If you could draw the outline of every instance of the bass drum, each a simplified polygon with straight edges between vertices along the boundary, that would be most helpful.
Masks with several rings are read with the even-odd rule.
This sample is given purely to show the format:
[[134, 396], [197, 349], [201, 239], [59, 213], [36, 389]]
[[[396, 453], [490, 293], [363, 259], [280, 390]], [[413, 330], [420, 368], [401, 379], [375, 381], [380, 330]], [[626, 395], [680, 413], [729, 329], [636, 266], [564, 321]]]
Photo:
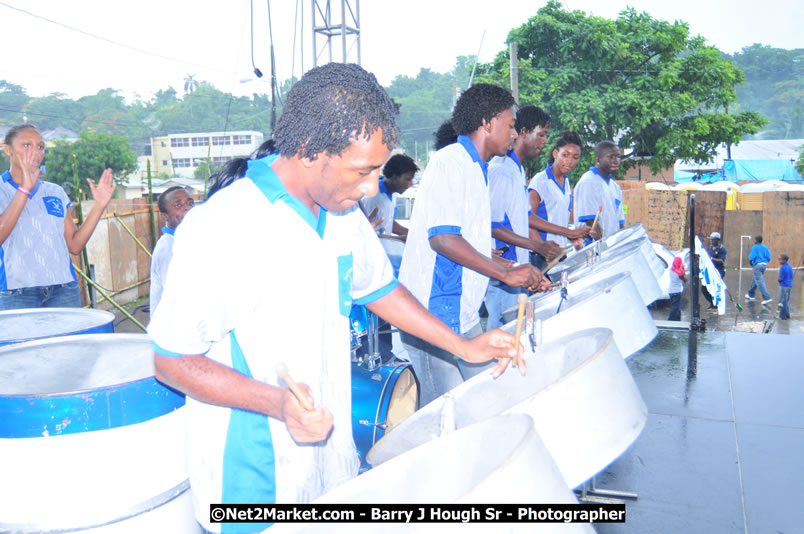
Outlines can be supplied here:
[[412, 366], [408, 362], [384, 365], [371, 372], [357, 363], [352, 363], [352, 414], [353, 436], [357, 450], [360, 456], [362, 468], [366, 469], [370, 467], [365, 460], [366, 454], [382, 436], [415, 412], [418, 406], [418, 387]]

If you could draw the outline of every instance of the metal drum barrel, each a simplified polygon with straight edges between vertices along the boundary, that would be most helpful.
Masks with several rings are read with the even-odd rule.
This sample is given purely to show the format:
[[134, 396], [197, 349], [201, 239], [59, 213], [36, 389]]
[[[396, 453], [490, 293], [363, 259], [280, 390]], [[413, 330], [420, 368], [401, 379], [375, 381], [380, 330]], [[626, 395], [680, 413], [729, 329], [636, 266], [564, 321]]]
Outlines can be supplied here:
[[[541, 340], [534, 338], [535, 343], [547, 342], [562, 336], [576, 332], [580, 328], [590, 328], [603, 327], [612, 330], [614, 339], [622, 356], [627, 358], [647, 345], [654, 339], [658, 332], [650, 312], [644, 305], [630, 275], [627, 271], [602, 279], [591, 275], [569, 285], [566, 298], [562, 298], [561, 290], [556, 288], [546, 293], [535, 293], [529, 300], [533, 307], [532, 321], [542, 320]], [[507, 323], [502, 330], [514, 334], [516, 327], [517, 306], [503, 312], [503, 318]], [[526, 324], [524, 332], [530, 334], [532, 324]]]
[[[642, 298], [645, 306], [662, 297], [662, 292], [652, 268], [647, 262], [642, 250], [642, 242], [631, 242], [617, 248], [615, 253], [595, 258], [588, 264], [586, 259], [582, 262], [559, 263], [556, 268], [550, 271], [548, 277], [553, 281], [560, 280], [562, 272], [567, 272], [570, 282], [595, 274], [601, 277], [606, 277], [623, 272], [630, 272], [634, 283]], [[657, 256], [656, 261], [661, 261]]]
[[56, 532], [90, 530], [101, 533], [142, 532], [200, 532], [193, 516], [186, 462], [184, 435], [184, 396], [162, 385], [154, 379], [152, 343], [147, 335], [79, 335], [12, 345], [0, 349], [0, 470], [2, 474], [0, 531], [25, 532]]
[[535, 352], [523, 341], [526, 352], [527, 375], [523, 376], [515, 369], [510, 369], [495, 380], [488, 372], [478, 375], [428, 404], [384, 436], [370, 451], [367, 460], [375, 467], [429, 441], [439, 434], [445, 419], [452, 419], [456, 428], [461, 428], [503, 413], [522, 413], [532, 416], [536, 429], [569, 487], [573, 488], [591, 478], [617, 458], [636, 440], [647, 420], [647, 409], [631, 374], [615, 344], [610, 330], [600, 328], [580, 331], [537, 347]]
[[647, 236], [638, 237], [631, 239], [625, 239], [619, 242], [615, 240], [619, 233], [612, 235], [604, 241], [590, 244], [585, 248], [570, 255], [550, 271], [551, 278], [554, 273], [559, 275], [562, 271], [575, 269], [586, 264], [590, 255], [601, 254], [597, 261], [599, 262], [628, 253], [632, 250], [638, 248], [643, 256], [650, 271], [657, 280], [661, 277], [668, 267], [663, 259], [657, 255], [650, 240]]
[[[317, 499], [315, 503], [549, 503], [577, 503], [576, 498], [567, 486], [534, 427], [532, 418], [521, 414], [508, 414], [488, 419], [439, 436], [439, 428], [428, 443], [407, 452], [349, 481]], [[333, 523], [324, 525], [275, 525], [276, 532], [325, 532], [329, 533], [374, 532], [428, 532], [450, 530], [461, 532], [548, 532], [593, 533], [592, 526], [583, 524], [562, 524], [558, 530], [555, 525], [530, 523], [520, 524], [477, 524], [381, 523], [369, 524]]]
[[27, 341], [70, 335], [104, 333], [114, 333], [114, 321], [115, 317], [111, 312], [94, 309], [71, 308], [37, 308], [0, 311], [0, 346]]

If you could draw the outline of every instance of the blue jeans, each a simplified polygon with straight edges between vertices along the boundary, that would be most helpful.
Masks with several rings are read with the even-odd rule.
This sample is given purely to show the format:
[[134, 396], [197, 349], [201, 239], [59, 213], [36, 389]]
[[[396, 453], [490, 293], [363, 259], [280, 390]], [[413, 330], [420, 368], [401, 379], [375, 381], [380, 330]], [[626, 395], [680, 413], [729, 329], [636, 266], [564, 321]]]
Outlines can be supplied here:
[[764, 301], [765, 300], [770, 300], [771, 296], [766, 286], [764, 279], [764, 274], [767, 267], [767, 263], [760, 263], [753, 266], [753, 274], [752, 283], [748, 291], [748, 295], [753, 298], [758, 287]]
[[492, 281], [489, 284], [485, 298], [485, 302], [488, 313], [488, 319], [487, 330], [500, 327], [504, 324], [502, 313], [518, 304], [518, 295], [525, 292], [524, 288], [518, 287], [512, 287], [497, 281]]
[[[401, 340], [410, 360], [419, 383], [419, 407], [424, 406], [468, 379], [489, 369], [496, 365], [496, 360], [479, 364], [474, 364], [463, 361], [452, 354], [406, 332], [400, 332]], [[482, 329], [479, 323], [461, 336], [465, 338], [473, 338], [482, 333]]]
[[668, 321], [681, 321], [681, 299], [682, 293], [681, 292], [677, 293], [670, 293], [670, 312], [668, 317]]
[[77, 282], [73, 281], [65, 284], [46, 286], [29, 287], [0, 291], [0, 310], [6, 310], [36, 308], [75, 307], [81, 307], [82, 304]]
[[779, 293], [779, 303], [781, 303], [781, 308], [779, 314], [779, 319], [789, 319], [790, 317], [789, 301], [791, 293], [792, 287], [780, 286]]

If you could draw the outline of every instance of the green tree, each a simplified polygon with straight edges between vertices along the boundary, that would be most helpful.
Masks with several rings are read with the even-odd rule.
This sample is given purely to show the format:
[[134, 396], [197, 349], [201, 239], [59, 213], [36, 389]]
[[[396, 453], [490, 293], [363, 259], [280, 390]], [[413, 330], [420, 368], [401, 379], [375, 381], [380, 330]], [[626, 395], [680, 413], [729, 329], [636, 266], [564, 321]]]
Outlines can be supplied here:
[[10, 83], [5, 80], [0, 80], [0, 125], [7, 126], [12, 126], [22, 123], [23, 119], [23, 111], [25, 107], [30, 100], [23, 87]]
[[769, 119], [768, 127], [760, 133], [760, 137], [770, 139], [804, 137], [804, 59], [804, 49], [786, 50], [754, 43], [752, 46], [743, 48], [741, 52], [724, 56], [730, 61], [740, 68], [745, 74], [745, 82], [737, 87], [738, 102], [741, 109], [750, 109], [761, 113]]
[[[677, 158], [703, 162], [710, 161], [718, 144], [738, 142], [745, 134], [757, 132], [765, 120], [756, 112], [727, 113], [726, 109], [736, 102], [735, 86], [745, 80], [740, 70], [724, 59], [718, 50], [705, 44], [703, 37], [690, 37], [687, 24], [682, 22], [669, 23], [628, 8], [614, 20], [563, 9], [559, 1], [551, 0], [534, 17], [509, 33], [508, 40], [518, 44], [520, 103], [540, 105], [552, 116], [554, 135], [565, 129], [577, 131], [589, 146], [606, 139], [615, 140], [626, 154], [621, 167], [623, 171], [636, 163], [630, 156], [644, 157], [655, 171], [673, 164]], [[508, 49], [499, 53], [492, 65], [483, 66], [481, 79], [506, 86], [510, 84]], [[574, 173], [581, 174], [589, 165], [592, 158], [589, 149]]]
[[800, 151], [799, 156], [795, 164], [795, 167], [797, 171], [798, 171], [800, 175], [804, 176], [804, 145], [802, 145], [799, 149]]
[[74, 153], [77, 159], [79, 177], [83, 184], [87, 178], [97, 181], [104, 169], [109, 168], [113, 169], [115, 180], [119, 183], [126, 183], [128, 175], [137, 169], [137, 156], [131, 149], [127, 138], [111, 134], [82, 131], [79, 135], [79, 140], [74, 142], [62, 141], [56, 141], [54, 147], [47, 149], [45, 158], [46, 174], [46, 180], [62, 185], [71, 184], [73, 175], [72, 166], [72, 157]]
[[210, 162], [209, 166], [209, 170], [207, 173], [208, 162], [205, 160], [199, 164], [199, 166], [194, 169], [193, 173], [193, 177], [198, 180], [204, 180], [219, 170], [220, 165]]

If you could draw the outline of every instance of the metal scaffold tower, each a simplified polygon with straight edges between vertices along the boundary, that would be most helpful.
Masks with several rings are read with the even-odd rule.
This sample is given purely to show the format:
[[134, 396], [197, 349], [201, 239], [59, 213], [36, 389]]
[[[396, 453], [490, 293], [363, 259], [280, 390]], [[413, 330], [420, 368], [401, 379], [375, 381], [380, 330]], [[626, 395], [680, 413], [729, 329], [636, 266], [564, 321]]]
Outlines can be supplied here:
[[[359, 0], [311, 0], [313, 14], [312, 18], [314, 62], [314, 66], [318, 65], [324, 52], [328, 52], [328, 58], [323, 62], [333, 62], [333, 38], [341, 37], [342, 56], [339, 60], [345, 63], [350, 62], [361, 64], [360, 27]], [[318, 36], [325, 37], [324, 45], [319, 49]], [[336, 8], [339, 3], [341, 9]], [[335, 3], [336, 9], [332, 9]]]

